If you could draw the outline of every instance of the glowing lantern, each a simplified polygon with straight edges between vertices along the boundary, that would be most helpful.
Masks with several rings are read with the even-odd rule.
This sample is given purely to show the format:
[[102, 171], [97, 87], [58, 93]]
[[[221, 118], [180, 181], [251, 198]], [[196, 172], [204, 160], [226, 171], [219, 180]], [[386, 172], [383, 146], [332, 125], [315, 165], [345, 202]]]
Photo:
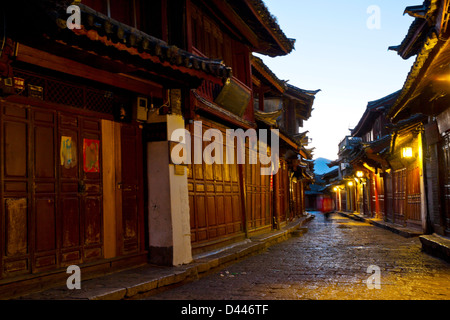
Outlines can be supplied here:
[[413, 151], [411, 147], [406, 147], [402, 149], [402, 158], [408, 159], [413, 157]]

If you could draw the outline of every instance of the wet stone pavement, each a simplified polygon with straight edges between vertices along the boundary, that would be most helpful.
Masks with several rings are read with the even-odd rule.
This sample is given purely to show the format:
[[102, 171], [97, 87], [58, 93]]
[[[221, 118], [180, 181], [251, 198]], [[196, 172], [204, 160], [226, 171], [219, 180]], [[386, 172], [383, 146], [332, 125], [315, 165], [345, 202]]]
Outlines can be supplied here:
[[[450, 264], [422, 252], [419, 238], [405, 238], [389, 231], [361, 222], [355, 221], [334, 213], [327, 220], [321, 213], [314, 213], [317, 217], [308, 224], [309, 231], [301, 237], [295, 237], [269, 248], [263, 253], [245, 259], [194, 282], [145, 298], [149, 300], [315, 300], [417, 300], [421, 299], [436, 300], [450, 299]], [[368, 266], [379, 266], [380, 276], [379, 288], [369, 289], [366, 281], [370, 276], [375, 277], [376, 273], [367, 273]], [[371, 284], [377, 284], [374, 279]]]

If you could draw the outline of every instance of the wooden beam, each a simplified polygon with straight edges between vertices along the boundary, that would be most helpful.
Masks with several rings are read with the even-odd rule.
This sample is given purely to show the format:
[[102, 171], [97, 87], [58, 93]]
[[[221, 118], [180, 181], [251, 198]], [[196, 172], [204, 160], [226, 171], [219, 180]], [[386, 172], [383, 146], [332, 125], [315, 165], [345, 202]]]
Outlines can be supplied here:
[[221, 12], [225, 16], [229, 23], [223, 21], [215, 14], [217, 18], [219, 18], [224, 26], [229, 26], [231, 22], [235, 27], [248, 42], [255, 48], [259, 48], [260, 44], [260, 41], [258, 37], [245, 22], [225, 1], [221, 0], [209, 0], [205, 2], [204, 0], [205, 4], [212, 2], [219, 11], [210, 10], [213, 12]]
[[25, 45], [19, 45], [17, 60], [23, 62], [35, 65], [52, 70], [68, 74], [79, 77], [93, 80], [105, 84], [117, 87], [141, 94], [148, 95], [152, 91], [155, 97], [163, 98], [163, 89], [161, 85], [147, 81], [142, 81], [122, 75], [91, 67], [84, 64], [29, 47]]

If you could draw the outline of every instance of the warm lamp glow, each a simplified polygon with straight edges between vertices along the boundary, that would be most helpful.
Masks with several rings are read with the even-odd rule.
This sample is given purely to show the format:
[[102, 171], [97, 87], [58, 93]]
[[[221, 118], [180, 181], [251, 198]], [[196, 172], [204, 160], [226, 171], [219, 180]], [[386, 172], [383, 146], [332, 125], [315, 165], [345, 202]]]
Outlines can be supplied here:
[[349, 183], [348, 181], [348, 186], [352, 187], [353, 186], [353, 182], [351, 180]]
[[411, 147], [406, 147], [402, 149], [402, 158], [412, 158], [413, 156], [413, 151]]
[[361, 178], [365, 175], [364, 174], [362, 171], [358, 171], [357, 170], [356, 175], [358, 178]]

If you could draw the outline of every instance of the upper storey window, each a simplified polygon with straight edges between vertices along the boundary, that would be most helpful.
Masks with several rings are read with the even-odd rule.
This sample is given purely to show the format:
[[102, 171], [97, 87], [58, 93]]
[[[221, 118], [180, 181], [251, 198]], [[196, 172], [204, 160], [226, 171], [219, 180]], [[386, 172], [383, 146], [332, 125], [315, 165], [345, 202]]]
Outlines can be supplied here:
[[140, 1], [132, 0], [83, 0], [81, 3], [87, 6], [120, 22], [133, 27], [137, 27], [136, 4]]
[[161, 0], [99, 0], [83, 0], [81, 3], [109, 17], [129, 26], [133, 27], [158, 38], [162, 38], [162, 22], [163, 8]]

